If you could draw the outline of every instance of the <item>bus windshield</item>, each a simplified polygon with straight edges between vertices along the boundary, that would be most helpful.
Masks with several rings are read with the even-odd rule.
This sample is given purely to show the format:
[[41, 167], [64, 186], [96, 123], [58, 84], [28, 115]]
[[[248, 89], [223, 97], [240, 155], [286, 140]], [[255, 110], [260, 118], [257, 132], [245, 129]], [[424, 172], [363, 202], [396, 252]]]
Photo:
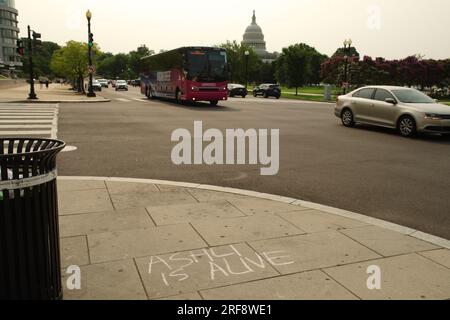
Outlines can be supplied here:
[[225, 51], [209, 51], [193, 50], [188, 52], [187, 59], [187, 66], [188, 76], [189, 80], [201, 82], [221, 82], [227, 80], [227, 56]]

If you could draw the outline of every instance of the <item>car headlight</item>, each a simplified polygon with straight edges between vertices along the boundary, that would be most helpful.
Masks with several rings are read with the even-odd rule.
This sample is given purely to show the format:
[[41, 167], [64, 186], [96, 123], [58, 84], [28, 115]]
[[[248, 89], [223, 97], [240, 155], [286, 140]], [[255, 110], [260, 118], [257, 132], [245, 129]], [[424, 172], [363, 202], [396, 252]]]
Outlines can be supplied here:
[[441, 120], [442, 118], [442, 116], [438, 114], [430, 113], [426, 113], [425, 115], [425, 119], [430, 120]]

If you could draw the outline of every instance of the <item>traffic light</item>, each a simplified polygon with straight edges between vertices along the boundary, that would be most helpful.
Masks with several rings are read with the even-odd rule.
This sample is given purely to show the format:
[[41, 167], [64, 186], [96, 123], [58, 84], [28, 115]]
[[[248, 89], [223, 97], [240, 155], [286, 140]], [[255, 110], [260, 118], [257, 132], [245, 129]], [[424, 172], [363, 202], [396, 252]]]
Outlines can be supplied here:
[[41, 34], [39, 33], [37, 33], [33, 31], [33, 37], [34, 43], [35, 45], [39, 45], [43, 42], [42, 41], [38, 39], [41, 39]]
[[89, 40], [88, 45], [91, 49], [94, 45], [94, 37], [93, 33], [89, 33]]
[[24, 56], [25, 52], [25, 47], [24, 49], [23, 41], [21, 40], [17, 40], [17, 46], [16, 50], [17, 54], [21, 55], [19, 56]]

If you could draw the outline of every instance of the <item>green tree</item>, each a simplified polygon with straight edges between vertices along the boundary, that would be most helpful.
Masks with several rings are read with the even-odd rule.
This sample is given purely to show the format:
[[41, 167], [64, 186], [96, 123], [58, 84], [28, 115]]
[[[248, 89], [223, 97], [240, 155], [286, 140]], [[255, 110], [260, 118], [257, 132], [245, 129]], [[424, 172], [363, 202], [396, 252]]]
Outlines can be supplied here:
[[[55, 75], [71, 80], [78, 90], [78, 92], [84, 92], [84, 79], [87, 75], [88, 61], [88, 44], [74, 41], [69, 41], [65, 46], [54, 52], [51, 61], [50, 66]], [[97, 57], [99, 51], [97, 46], [93, 46], [94, 57]], [[94, 63], [95, 65], [95, 58]]]
[[131, 51], [129, 54], [129, 64], [130, 74], [131, 78], [137, 78], [139, 75], [141, 71], [141, 59], [144, 57], [155, 54], [155, 52], [144, 45], [143, 45], [139, 47], [135, 51]]
[[[218, 46], [227, 51], [228, 62], [230, 66], [230, 81], [238, 83], [245, 83], [248, 79], [248, 81], [253, 82], [258, 81], [260, 77], [260, 68], [262, 64], [261, 60], [252, 48], [244, 45], [239, 44], [237, 41], [228, 41], [225, 43]], [[245, 53], [247, 50], [249, 53], [248, 59], [247, 80], [246, 77], [246, 57]]]
[[[45, 77], [54, 78], [55, 75], [51, 69], [50, 64], [53, 54], [57, 50], [61, 48], [57, 43], [45, 41], [42, 44], [35, 47], [33, 53], [33, 58], [34, 72], [36, 77], [47, 76]], [[29, 67], [29, 57], [27, 53], [22, 59], [23, 67], [23, 73], [28, 73]]]
[[281, 56], [278, 59], [276, 65], [276, 78], [280, 83], [296, 89], [296, 95], [298, 95], [298, 88], [305, 85], [311, 77], [312, 71], [310, 61], [311, 56], [310, 47], [304, 44], [296, 44], [287, 48], [283, 48]]
[[357, 47], [351, 47], [347, 49], [345, 49], [342, 47], [340, 48], [338, 48], [334, 54], [333, 53], [332, 58], [339, 57], [345, 57], [346, 55], [349, 57], [360, 57], [360, 55], [356, 48]]

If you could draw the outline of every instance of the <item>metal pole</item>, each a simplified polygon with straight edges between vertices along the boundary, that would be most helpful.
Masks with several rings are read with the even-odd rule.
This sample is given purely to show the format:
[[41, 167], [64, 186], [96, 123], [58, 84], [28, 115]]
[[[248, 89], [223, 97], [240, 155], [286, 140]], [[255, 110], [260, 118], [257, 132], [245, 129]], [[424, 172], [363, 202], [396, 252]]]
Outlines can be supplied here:
[[30, 100], [34, 100], [38, 99], [36, 93], [35, 94], [34, 81], [34, 72], [33, 68], [32, 49], [31, 30], [31, 26], [28, 26], [28, 41], [29, 61], [29, 65], [30, 71], [29, 69], [30, 75], [30, 90], [28, 98]]
[[246, 67], [245, 71], [246, 75], [245, 74], [246, 82], [246, 89], [248, 89], [248, 67], [249, 55], [245, 55]]
[[[88, 51], [89, 65], [90, 69], [92, 67], [92, 63], [91, 46], [89, 45], [91, 32], [91, 20], [92, 19], [88, 18]], [[89, 75], [89, 85], [87, 97], [96, 97], [96, 95], [93, 90], [93, 75], [92, 70], [90, 70]]]
[[345, 66], [344, 81], [345, 81], [344, 86], [344, 96], [347, 92], [345, 91], [347, 91], [348, 75], [348, 57], [346, 54], [345, 59]]

